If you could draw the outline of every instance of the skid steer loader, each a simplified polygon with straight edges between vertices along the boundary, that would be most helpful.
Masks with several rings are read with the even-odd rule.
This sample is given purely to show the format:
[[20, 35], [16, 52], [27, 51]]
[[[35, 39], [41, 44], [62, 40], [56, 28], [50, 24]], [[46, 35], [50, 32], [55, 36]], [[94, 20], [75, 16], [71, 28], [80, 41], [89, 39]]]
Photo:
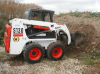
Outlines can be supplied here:
[[[68, 45], [72, 43], [74, 44], [78, 44], [82, 39], [82, 38], [81, 34], [74, 33], [70, 33], [66, 25], [62, 25], [54, 23], [53, 22], [53, 17], [54, 11], [41, 9], [29, 9], [25, 10], [25, 11], [22, 19], [16, 18], [13, 19], [8, 22], [10, 23], [5, 25], [4, 42], [5, 49], [9, 54], [18, 55], [22, 53], [23, 51], [23, 55], [27, 62], [31, 63], [35, 63], [40, 61], [43, 57], [46, 50], [47, 52], [47, 56], [51, 59], [57, 61], [55, 60], [59, 60], [63, 57], [64, 53], [64, 47], [62, 43], [63, 42], [67, 43]], [[76, 39], [78, 35], [78, 39], [75, 40], [75, 37]]]

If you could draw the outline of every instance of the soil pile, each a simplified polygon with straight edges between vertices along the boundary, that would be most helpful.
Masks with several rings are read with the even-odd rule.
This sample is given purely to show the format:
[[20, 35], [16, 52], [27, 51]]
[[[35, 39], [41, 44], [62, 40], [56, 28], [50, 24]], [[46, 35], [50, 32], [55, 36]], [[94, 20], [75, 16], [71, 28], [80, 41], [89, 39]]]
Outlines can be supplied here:
[[74, 53], [79, 54], [77, 53], [84, 52], [93, 52], [94, 49], [99, 50], [100, 50], [100, 45], [99, 47], [100, 43], [100, 37], [97, 31], [93, 25], [85, 24], [72, 24], [68, 23], [70, 24], [66, 24], [68, 28], [70, 31], [71, 32], [76, 32], [77, 31], [83, 33], [85, 36], [84, 40], [76, 46], [75, 45], [67, 46], [66, 50], [67, 48], [67, 51], [65, 52], [72, 53], [70, 52]]

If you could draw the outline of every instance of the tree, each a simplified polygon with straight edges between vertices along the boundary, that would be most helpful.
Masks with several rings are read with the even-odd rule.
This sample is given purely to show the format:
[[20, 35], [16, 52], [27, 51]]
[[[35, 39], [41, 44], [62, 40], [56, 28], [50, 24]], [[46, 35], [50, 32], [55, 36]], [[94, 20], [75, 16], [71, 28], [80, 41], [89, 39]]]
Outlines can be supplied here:
[[32, 3], [31, 4], [27, 4], [16, 2], [14, 1], [16, 0], [0, 0], [0, 18], [7, 19], [8, 20], [16, 17], [17, 19], [17, 17], [20, 18], [22, 17], [25, 10], [25, 9], [34, 8], [40, 7], [38, 8], [42, 9], [43, 8], [39, 6]]

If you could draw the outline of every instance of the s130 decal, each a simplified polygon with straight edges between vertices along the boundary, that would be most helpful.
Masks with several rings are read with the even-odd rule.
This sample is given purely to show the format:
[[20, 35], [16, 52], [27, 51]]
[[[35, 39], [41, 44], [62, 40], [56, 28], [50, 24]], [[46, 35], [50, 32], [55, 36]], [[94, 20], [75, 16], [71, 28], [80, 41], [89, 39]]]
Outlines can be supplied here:
[[23, 36], [23, 28], [13, 28], [13, 36]]

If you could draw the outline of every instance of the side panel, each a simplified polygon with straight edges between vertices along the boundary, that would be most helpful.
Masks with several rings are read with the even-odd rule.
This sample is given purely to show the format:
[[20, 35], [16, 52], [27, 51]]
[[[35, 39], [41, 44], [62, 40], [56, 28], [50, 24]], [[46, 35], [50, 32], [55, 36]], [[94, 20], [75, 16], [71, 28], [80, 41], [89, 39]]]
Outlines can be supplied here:
[[8, 53], [13, 54], [20, 54], [21, 53], [24, 46], [26, 42], [26, 39], [24, 34], [25, 34], [23, 23], [22, 23], [19, 21], [13, 21], [12, 24], [11, 39], [10, 42], [10, 52]]
[[[72, 43], [71, 42], [71, 38], [70, 33], [66, 25], [59, 25], [55, 23], [46, 22], [36, 21], [31, 20], [17, 19], [12, 19], [14, 20], [10, 21], [12, 24], [11, 40], [10, 43], [10, 54], [20, 54], [24, 48], [26, 43], [31, 41], [32, 42], [36, 42], [40, 44], [44, 47], [47, 48], [48, 45], [53, 42], [56, 42], [56, 38], [47, 38], [49, 39], [44, 38], [43, 40], [43, 38], [39, 39], [41, 38], [37, 39], [29, 39], [26, 34], [25, 31], [25, 30], [27, 27], [28, 26], [25, 27], [25, 25], [30, 25], [43, 26], [51, 28], [50, 29], [50, 31], [55, 31], [57, 35], [58, 33], [59, 35], [59, 31], [62, 30], [67, 34], [68, 38], [68, 44]], [[21, 32], [21, 30], [22, 28], [23, 30], [22, 31], [24, 32]], [[24, 33], [23, 34], [19, 34], [20, 33]], [[18, 34], [14, 34], [17, 33], [18, 33]]]
[[[38, 40], [34, 39], [29, 39], [31, 40], [28, 39], [26, 40], [19, 40], [19, 42], [12, 42], [11, 45], [12, 43], [10, 50], [10, 54], [16, 54], [16, 55], [21, 53], [24, 49], [26, 45], [24, 45], [28, 42], [34, 42], [39, 43], [43, 48], [44, 46], [46, 50], [48, 46], [48, 45], [52, 43], [52, 42], [56, 42], [56, 39], [36, 39]], [[21, 39], [21, 38], [20, 37], [20, 39]]]
[[[49, 38], [41, 39], [43, 38], [39, 39], [29, 39], [26, 34], [25, 31], [25, 29], [23, 23], [17, 22], [19, 21], [14, 21], [12, 24], [11, 38], [10, 45], [10, 52], [8, 53], [12, 54], [17, 55], [21, 53], [24, 49], [26, 45], [27, 42], [36, 42], [40, 44], [41, 46], [45, 47], [46, 50], [47, 48], [47, 47], [50, 43], [55, 42], [56, 42], [56, 38]], [[21, 28], [23, 31], [24, 32], [21, 32]]]
[[44, 46], [46, 50], [50, 43], [51, 44], [52, 42], [56, 42], [56, 39], [52, 38], [53, 39], [39, 39], [41, 40], [37, 39], [36, 41], [33, 40], [33, 42], [36, 42], [42, 46], [43, 48]]

